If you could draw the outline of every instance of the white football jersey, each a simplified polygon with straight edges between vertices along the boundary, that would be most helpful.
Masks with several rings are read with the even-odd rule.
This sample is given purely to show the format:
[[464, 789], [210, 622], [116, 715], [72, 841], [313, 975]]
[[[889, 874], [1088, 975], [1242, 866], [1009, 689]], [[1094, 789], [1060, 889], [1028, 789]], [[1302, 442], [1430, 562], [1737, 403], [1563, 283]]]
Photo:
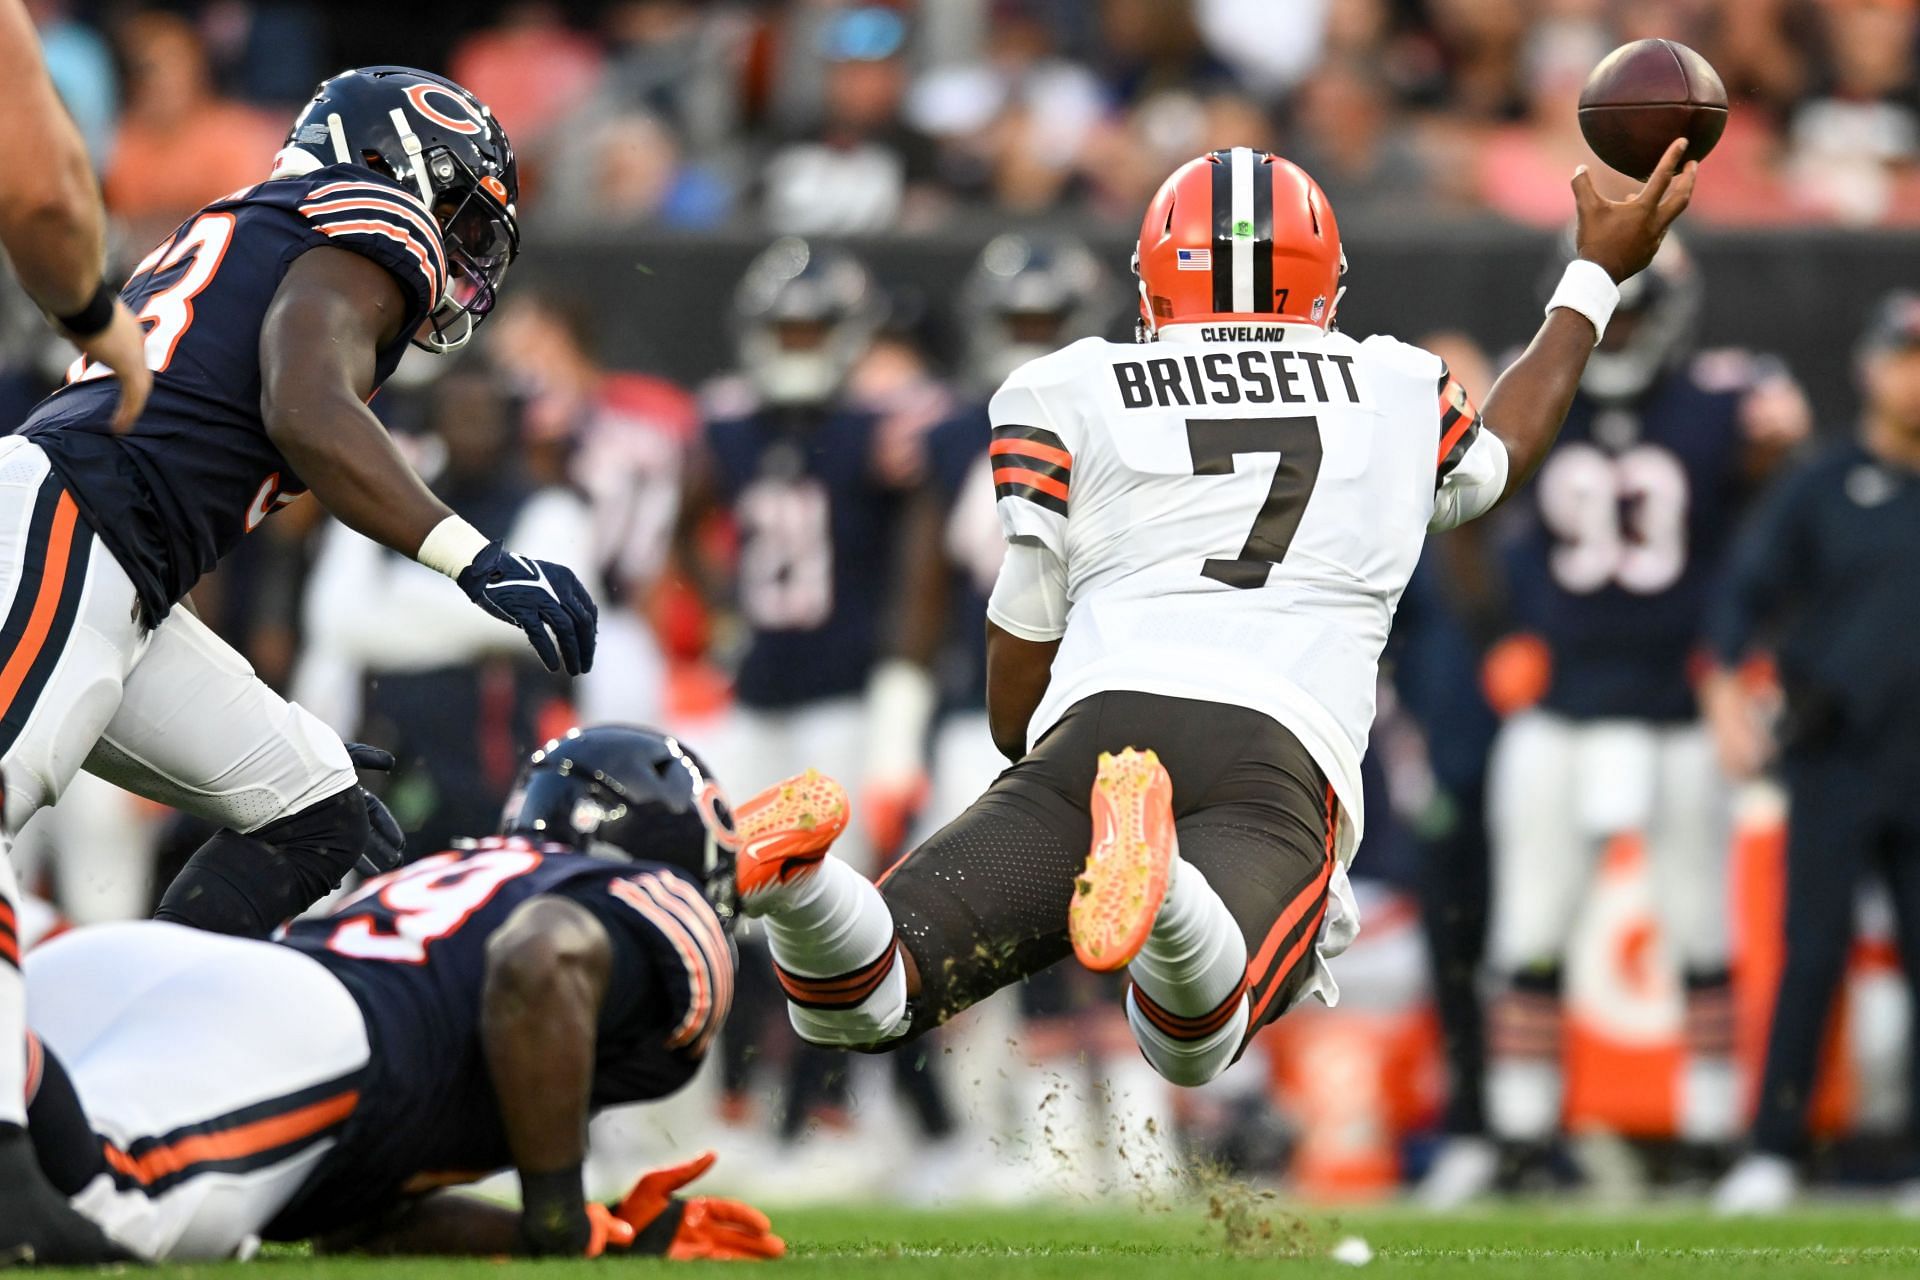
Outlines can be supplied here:
[[1374, 716], [1377, 666], [1398, 600], [1418, 560], [1426, 533], [1480, 515], [1497, 501], [1507, 479], [1507, 455], [1436, 355], [1382, 336], [1361, 341], [1301, 324], [1192, 324], [1163, 329], [1159, 343], [1133, 346], [1087, 339], [1019, 368], [990, 403], [997, 506], [1007, 538], [1042, 542], [1065, 566], [1068, 615], [1048, 690], [1029, 727], [1031, 744], [1076, 702], [1099, 691], [1130, 690], [1240, 705], [1271, 715], [1296, 734], [1332, 783], [1344, 813], [1338, 845], [1342, 865], [1351, 858], [1363, 821], [1359, 767]]

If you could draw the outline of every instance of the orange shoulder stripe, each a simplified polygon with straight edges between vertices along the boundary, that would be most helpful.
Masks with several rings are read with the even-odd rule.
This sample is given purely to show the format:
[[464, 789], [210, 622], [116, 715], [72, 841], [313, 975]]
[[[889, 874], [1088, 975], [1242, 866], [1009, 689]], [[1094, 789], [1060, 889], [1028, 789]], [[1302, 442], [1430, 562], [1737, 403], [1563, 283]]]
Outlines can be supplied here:
[[1011, 454], [1024, 456], [1070, 469], [1072, 465], [1072, 455], [1064, 449], [1054, 447], [1032, 440], [1016, 438], [995, 439], [989, 447], [989, 455], [995, 457]]

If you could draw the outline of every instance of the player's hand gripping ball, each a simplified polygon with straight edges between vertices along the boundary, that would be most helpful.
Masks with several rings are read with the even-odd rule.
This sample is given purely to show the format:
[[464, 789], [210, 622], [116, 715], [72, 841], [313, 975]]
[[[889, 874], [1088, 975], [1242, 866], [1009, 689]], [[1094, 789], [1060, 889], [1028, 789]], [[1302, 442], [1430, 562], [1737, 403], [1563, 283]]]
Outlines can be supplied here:
[[1728, 119], [1728, 98], [1720, 77], [1703, 57], [1683, 44], [1667, 39], [1643, 39], [1618, 47], [1594, 68], [1581, 94], [1577, 111], [1581, 130], [1592, 151], [1609, 166], [1638, 180], [1647, 180], [1674, 139], [1686, 138], [1688, 161], [1703, 161], [1720, 139]]

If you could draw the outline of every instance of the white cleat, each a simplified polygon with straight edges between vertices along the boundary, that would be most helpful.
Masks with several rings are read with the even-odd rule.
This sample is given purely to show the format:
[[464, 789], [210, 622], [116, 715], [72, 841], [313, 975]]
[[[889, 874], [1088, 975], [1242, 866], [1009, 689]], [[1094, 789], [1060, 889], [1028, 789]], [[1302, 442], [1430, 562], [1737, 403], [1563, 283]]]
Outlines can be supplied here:
[[1494, 1188], [1499, 1171], [1500, 1159], [1498, 1147], [1488, 1137], [1458, 1136], [1447, 1139], [1429, 1169], [1413, 1192], [1413, 1199], [1420, 1208], [1433, 1212], [1451, 1212], [1488, 1195]]
[[1789, 1208], [1799, 1195], [1799, 1177], [1793, 1162], [1781, 1156], [1754, 1152], [1742, 1158], [1721, 1180], [1714, 1190], [1711, 1205], [1713, 1213], [1720, 1217], [1758, 1216], [1777, 1213]]

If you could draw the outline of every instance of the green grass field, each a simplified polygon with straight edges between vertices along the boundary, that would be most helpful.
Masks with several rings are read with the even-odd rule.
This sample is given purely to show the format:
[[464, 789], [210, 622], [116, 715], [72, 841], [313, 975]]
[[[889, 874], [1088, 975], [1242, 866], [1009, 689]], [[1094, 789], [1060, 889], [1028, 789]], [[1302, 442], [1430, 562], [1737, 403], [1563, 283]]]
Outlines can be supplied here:
[[[1436, 1219], [1399, 1209], [1344, 1213], [1284, 1209], [1272, 1202], [1248, 1199], [1207, 1211], [1144, 1208], [1127, 1211], [860, 1212], [847, 1209], [790, 1210], [775, 1216], [793, 1252], [767, 1276], [934, 1280], [1049, 1280], [1095, 1276], [1103, 1280], [1212, 1280], [1216, 1277], [1351, 1277], [1356, 1269], [1328, 1260], [1327, 1251], [1344, 1236], [1361, 1235], [1377, 1252], [1366, 1273], [1435, 1277], [1524, 1277], [1529, 1280], [1593, 1276], [1913, 1276], [1920, 1273], [1920, 1223], [1868, 1212], [1810, 1211], [1768, 1221], [1721, 1223], [1681, 1210], [1602, 1215], [1542, 1205]], [[169, 1280], [216, 1276], [260, 1280], [506, 1280], [524, 1273], [560, 1280], [617, 1266], [624, 1274], [687, 1273], [685, 1264], [626, 1262], [511, 1264], [482, 1261], [314, 1259], [282, 1252], [248, 1266], [178, 1266], [147, 1273]]]

